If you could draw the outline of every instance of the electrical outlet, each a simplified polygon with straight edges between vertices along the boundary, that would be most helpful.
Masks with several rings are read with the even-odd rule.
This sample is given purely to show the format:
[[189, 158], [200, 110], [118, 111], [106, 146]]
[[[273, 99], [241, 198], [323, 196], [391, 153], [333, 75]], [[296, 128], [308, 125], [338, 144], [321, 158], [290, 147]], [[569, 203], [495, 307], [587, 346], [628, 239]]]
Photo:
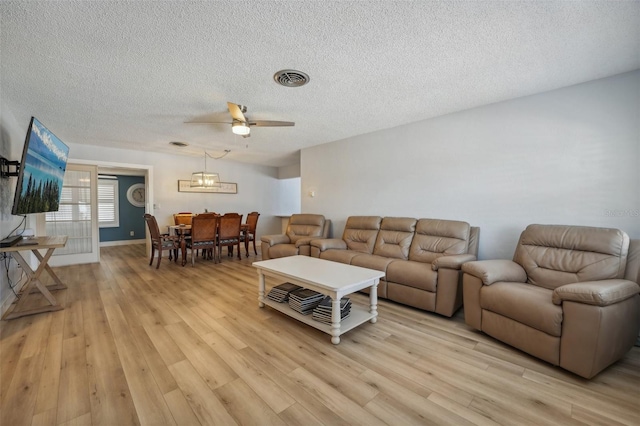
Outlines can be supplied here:
[[132, 236], [133, 238], [134, 234], [134, 231], [132, 231], [134, 230], [130, 231], [130, 236]]

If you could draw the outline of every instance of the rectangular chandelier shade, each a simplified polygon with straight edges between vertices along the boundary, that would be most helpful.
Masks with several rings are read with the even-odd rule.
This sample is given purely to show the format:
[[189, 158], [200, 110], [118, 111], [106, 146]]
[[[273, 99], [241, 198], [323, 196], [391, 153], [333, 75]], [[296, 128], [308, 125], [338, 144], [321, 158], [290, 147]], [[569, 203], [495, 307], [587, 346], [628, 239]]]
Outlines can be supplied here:
[[193, 172], [191, 178], [190, 187], [195, 188], [213, 188], [221, 186], [220, 182], [219, 173], [211, 173], [204, 171], [200, 172]]

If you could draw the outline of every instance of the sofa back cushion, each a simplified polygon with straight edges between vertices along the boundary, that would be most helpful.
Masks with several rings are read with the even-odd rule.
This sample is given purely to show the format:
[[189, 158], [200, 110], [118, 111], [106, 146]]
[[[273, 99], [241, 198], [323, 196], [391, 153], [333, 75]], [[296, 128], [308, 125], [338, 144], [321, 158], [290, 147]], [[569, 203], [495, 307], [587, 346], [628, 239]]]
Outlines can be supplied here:
[[294, 214], [290, 218], [286, 233], [292, 243], [295, 243], [299, 238], [314, 237], [322, 238], [325, 223], [325, 219], [323, 215], [311, 214]]
[[565, 284], [587, 281], [620, 278], [624, 278], [629, 242], [627, 234], [617, 229], [558, 225], [529, 225], [521, 234], [513, 259], [525, 269], [529, 283], [550, 289], [554, 289]]
[[346, 243], [349, 250], [372, 254], [376, 240], [382, 219], [382, 218], [378, 216], [350, 216], [346, 223], [342, 238]]
[[409, 255], [409, 260], [431, 263], [438, 257], [449, 255], [464, 254], [468, 252], [471, 226], [466, 222], [449, 220], [429, 219], [419, 219], [416, 225], [416, 229]]
[[385, 217], [382, 221], [376, 240], [373, 254], [389, 258], [408, 259], [409, 250], [415, 231], [416, 223], [416, 219], [410, 218]]

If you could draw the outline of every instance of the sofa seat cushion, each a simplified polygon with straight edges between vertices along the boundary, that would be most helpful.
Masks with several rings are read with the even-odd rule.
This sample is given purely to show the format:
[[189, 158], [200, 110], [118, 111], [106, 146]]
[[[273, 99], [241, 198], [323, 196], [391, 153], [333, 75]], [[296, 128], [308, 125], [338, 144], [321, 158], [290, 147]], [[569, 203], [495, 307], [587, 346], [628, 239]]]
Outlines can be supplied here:
[[556, 337], [561, 336], [563, 315], [562, 307], [552, 303], [552, 290], [525, 283], [507, 282], [500, 282], [489, 286], [483, 286], [481, 290], [480, 299], [481, 308], [501, 315]]
[[334, 249], [329, 249], [320, 253], [320, 258], [323, 259], [332, 261], [339, 262], [346, 264], [350, 264], [353, 257], [354, 257], [363, 253], [355, 251], [350, 250]]
[[426, 263], [403, 260], [394, 260], [388, 265], [386, 275], [387, 281], [402, 284], [419, 289], [432, 292], [436, 292], [438, 275], [437, 271], [433, 271], [431, 263]]
[[[351, 265], [353, 265], [376, 270], [385, 272], [386, 274], [387, 267], [394, 259], [389, 258], [381, 256], [370, 254], [364, 254], [360, 253], [351, 259]], [[383, 277], [382, 279], [387, 279]]]
[[280, 244], [270, 247], [269, 252], [269, 258], [277, 258], [290, 256], [294, 256], [299, 254], [299, 250], [295, 244]]

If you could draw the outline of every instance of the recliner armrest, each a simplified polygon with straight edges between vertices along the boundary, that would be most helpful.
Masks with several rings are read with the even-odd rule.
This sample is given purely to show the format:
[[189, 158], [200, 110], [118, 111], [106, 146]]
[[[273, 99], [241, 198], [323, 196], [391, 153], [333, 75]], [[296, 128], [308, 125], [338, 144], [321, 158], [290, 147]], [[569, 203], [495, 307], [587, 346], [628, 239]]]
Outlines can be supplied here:
[[269, 246], [273, 246], [279, 244], [286, 244], [290, 243], [290, 241], [289, 237], [285, 234], [280, 234], [276, 235], [271, 235], [261, 236], [261, 241], [265, 243], [269, 244]]
[[504, 281], [513, 282], [520, 282], [524, 283], [527, 279], [527, 275], [524, 269], [517, 263], [510, 260], [505, 260], [500, 259], [496, 260], [490, 260], [466, 262], [462, 266], [462, 270], [467, 273], [481, 279], [484, 285], [490, 285], [496, 282]]
[[467, 262], [475, 261], [477, 256], [470, 254], [461, 254], [459, 255], [442, 256], [436, 259], [432, 263], [432, 270], [436, 271], [440, 268], [444, 268], [460, 270], [463, 264]]
[[348, 249], [345, 241], [341, 239], [334, 238], [332, 239], [313, 239], [310, 244], [314, 247], [318, 248], [321, 252], [325, 251], [329, 249]]
[[558, 287], [553, 291], [552, 300], [554, 304], [561, 305], [563, 301], [570, 301], [599, 306], [606, 306], [620, 302], [640, 293], [640, 286], [632, 281], [621, 279], [610, 279], [608, 280], [590, 281], [568, 284]]
[[307, 245], [306, 246], [310, 245], [311, 240], [312, 242], [313, 237], [308, 237], [310, 238], [301, 238], [297, 240], [296, 239], [295, 246], [297, 248]]

